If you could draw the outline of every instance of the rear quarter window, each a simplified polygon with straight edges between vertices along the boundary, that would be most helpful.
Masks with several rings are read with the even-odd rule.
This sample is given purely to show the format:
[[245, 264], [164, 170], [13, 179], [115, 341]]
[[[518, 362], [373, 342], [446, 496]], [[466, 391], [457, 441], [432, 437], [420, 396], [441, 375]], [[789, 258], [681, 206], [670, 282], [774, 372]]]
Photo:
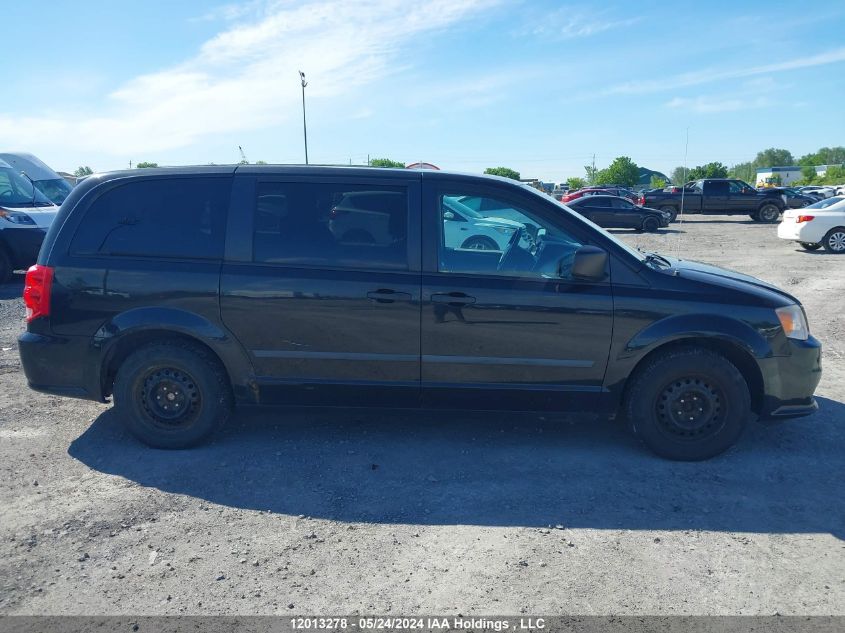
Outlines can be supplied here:
[[230, 197], [231, 178], [162, 178], [131, 181], [105, 191], [88, 207], [71, 243], [71, 253], [75, 255], [101, 255], [164, 258], [223, 259], [225, 219]]

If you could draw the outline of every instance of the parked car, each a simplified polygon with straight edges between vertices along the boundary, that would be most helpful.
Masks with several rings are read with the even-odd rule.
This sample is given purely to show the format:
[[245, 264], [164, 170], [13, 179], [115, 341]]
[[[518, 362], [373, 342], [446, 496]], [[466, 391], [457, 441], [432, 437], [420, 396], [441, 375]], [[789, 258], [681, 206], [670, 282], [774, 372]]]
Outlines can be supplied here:
[[566, 205], [602, 228], [633, 228], [640, 231], [655, 232], [660, 228], [669, 226], [670, 213], [638, 206], [626, 199], [618, 196], [594, 195], [580, 198], [570, 202]]
[[[820, 379], [821, 344], [810, 335], [803, 308], [795, 297], [760, 280], [716, 267], [635, 250], [546, 195], [503, 178], [426, 171], [245, 165], [125, 171], [91, 176], [71, 192], [26, 279], [27, 330], [17, 339], [23, 368], [32, 389], [104, 402], [113, 396], [118, 419], [140, 440], [158, 448], [185, 448], [207, 439], [229, 416], [236, 404], [260, 404], [580, 411], [624, 419], [653, 451], [671, 459], [696, 460], [719, 454], [734, 443], [754, 416], [766, 420], [808, 415], [818, 408], [812, 394]], [[399, 192], [408, 221], [397, 223], [399, 249], [341, 242], [329, 229], [332, 208], [350, 192]], [[482, 198], [482, 207], [511, 208], [524, 228], [514, 232], [503, 251], [454, 248], [445, 238], [446, 216], [462, 198]]]
[[756, 221], [772, 223], [776, 222], [787, 205], [786, 196], [772, 189], [756, 190], [743, 181], [732, 179], [702, 179], [685, 184], [681, 193], [644, 193], [638, 200], [639, 205], [658, 209], [672, 214], [672, 222], [683, 207], [683, 213], [728, 214], [746, 214]]
[[805, 250], [814, 251], [823, 248], [831, 253], [840, 254], [845, 253], [845, 196], [835, 196], [805, 207], [799, 211], [791, 210], [786, 212], [778, 229], [779, 238], [798, 242]]
[[621, 196], [627, 198], [633, 202], [636, 202], [637, 196], [629, 190], [619, 187], [608, 186], [610, 187], [588, 187], [569, 192], [559, 199], [565, 204], [584, 196], [597, 195], [608, 195]]
[[25, 174], [50, 201], [56, 205], [60, 205], [71, 191], [73, 187], [60, 175], [35, 156], [29, 153], [17, 152], [0, 153], [0, 158], [14, 169]]
[[818, 200], [814, 197], [800, 193], [797, 189], [789, 187], [780, 187], [776, 190], [785, 195], [788, 208], [802, 208], [811, 204], [812, 204]]
[[834, 187], [826, 186], [814, 186], [804, 186], [800, 188], [801, 192], [807, 194], [814, 194], [819, 196], [823, 199], [825, 198], [829, 198], [836, 194], [836, 191]]
[[56, 215], [58, 208], [37, 188], [7, 162], [0, 160], [0, 283], [8, 281], [14, 270], [25, 269], [35, 262], [46, 232]]

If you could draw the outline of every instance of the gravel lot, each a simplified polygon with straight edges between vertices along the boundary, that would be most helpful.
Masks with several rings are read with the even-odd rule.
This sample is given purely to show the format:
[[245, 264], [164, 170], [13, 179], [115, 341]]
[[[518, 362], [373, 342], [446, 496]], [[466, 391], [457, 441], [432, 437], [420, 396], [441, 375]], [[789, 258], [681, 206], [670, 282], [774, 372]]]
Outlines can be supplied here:
[[240, 412], [213, 444], [191, 451], [163, 452], [144, 448], [124, 433], [108, 406], [30, 393], [20, 370], [15, 338], [23, 328], [20, 281], [0, 287], [0, 614], [343, 614], [364, 613], [521, 614], [845, 614], [845, 257], [803, 252], [775, 237], [775, 228], [736, 218], [693, 217], [657, 236], [618, 232], [643, 247], [729, 267], [774, 282], [799, 297], [807, 308], [813, 333], [824, 342], [824, 374], [818, 393], [821, 412], [771, 428], [753, 425], [737, 447], [708, 463], [676, 464], [655, 458], [617, 426], [592, 419], [405, 413]]

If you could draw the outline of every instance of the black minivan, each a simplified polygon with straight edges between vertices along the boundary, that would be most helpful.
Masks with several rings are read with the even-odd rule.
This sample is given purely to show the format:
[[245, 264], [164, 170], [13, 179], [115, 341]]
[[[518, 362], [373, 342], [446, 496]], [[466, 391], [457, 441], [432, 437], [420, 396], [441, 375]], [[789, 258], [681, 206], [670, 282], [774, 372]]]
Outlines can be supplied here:
[[[202, 442], [227, 419], [235, 404], [410, 407], [461, 409], [586, 411], [624, 419], [653, 451], [671, 459], [698, 460], [716, 455], [735, 443], [750, 419], [768, 420], [806, 415], [818, 408], [812, 394], [820, 379], [820, 344], [810, 334], [803, 308], [794, 297], [759, 280], [712, 266], [636, 251], [546, 195], [504, 178], [431, 171], [299, 166], [212, 166], [117, 172], [89, 177], [69, 195], [46, 237], [36, 266], [28, 271], [24, 295], [28, 325], [18, 342], [24, 370], [33, 390], [106, 402], [109, 395], [130, 431], [152, 447], [183, 448]], [[498, 218], [478, 217], [444, 228], [449, 200], [497, 209]], [[462, 248], [475, 234], [492, 236], [498, 248]]]

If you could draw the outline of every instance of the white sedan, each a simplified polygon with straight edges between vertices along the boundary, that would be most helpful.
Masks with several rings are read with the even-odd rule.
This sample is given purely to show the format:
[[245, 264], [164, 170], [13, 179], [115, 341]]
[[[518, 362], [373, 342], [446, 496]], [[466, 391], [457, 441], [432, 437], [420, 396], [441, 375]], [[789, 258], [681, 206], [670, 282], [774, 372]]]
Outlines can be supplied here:
[[787, 240], [796, 241], [806, 250], [816, 250], [823, 247], [830, 253], [845, 254], [845, 196], [834, 196], [800, 209], [789, 209], [784, 212], [782, 221], [778, 228], [778, 237]]

